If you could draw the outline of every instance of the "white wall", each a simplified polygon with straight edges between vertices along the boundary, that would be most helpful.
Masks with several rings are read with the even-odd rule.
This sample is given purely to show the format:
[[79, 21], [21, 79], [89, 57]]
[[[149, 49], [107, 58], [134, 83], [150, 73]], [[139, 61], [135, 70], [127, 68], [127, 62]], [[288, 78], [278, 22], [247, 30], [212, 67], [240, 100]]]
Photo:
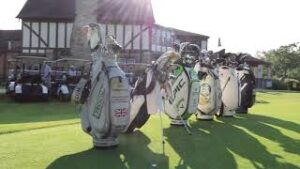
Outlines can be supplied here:
[[[145, 25], [129, 25], [115, 24], [117, 25], [111, 24], [100, 24], [102, 29], [101, 32], [102, 36], [105, 37], [105, 34], [114, 36], [120, 45], [121, 44], [125, 49], [132, 50], [130, 49], [139, 50], [150, 50], [149, 45], [149, 29], [145, 30], [148, 27]], [[135, 37], [133, 41], [132, 42], [133, 37]], [[141, 46], [141, 42], [142, 40], [142, 44]]]
[[[100, 24], [102, 28], [101, 33], [104, 38], [106, 34], [113, 35], [120, 44], [124, 47], [129, 50], [152, 50], [158, 52], [165, 52], [170, 45], [170, 43], [174, 41], [171, 36], [172, 32], [168, 29], [154, 26], [152, 31], [152, 35], [150, 37], [150, 29], [145, 25], [138, 25], [106, 24]], [[73, 23], [55, 22], [23, 22], [23, 51], [33, 53], [44, 53], [47, 51], [44, 49], [64, 49], [70, 48], [70, 44], [71, 34]], [[30, 32], [30, 27], [35, 33]], [[149, 45], [152, 39], [152, 46]], [[135, 38], [132, 42], [133, 36]], [[27, 25], [28, 27], [24, 26]], [[129, 44], [126, 46], [124, 45]]]
[[161, 27], [154, 27], [152, 34], [152, 51], [159, 52], [163, 52], [167, 51], [167, 48], [172, 46], [170, 45], [176, 40], [172, 38], [172, 34], [173, 32], [169, 29]]
[[70, 48], [70, 42], [71, 34], [73, 23], [58, 22], [23, 22], [22, 30], [23, 30], [22, 36], [23, 52], [26, 53], [38, 53], [42, 54], [45, 53], [45, 49], [55, 49], [53, 48], [63, 49]]

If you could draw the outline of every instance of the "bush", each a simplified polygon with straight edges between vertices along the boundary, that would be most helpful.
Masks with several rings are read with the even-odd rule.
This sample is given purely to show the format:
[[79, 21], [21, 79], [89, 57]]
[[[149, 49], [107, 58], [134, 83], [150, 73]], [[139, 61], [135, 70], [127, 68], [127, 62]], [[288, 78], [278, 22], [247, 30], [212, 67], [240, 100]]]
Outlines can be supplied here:
[[299, 86], [299, 82], [291, 81], [287, 82], [286, 83], [288, 90], [295, 90], [296, 91], [300, 89]]
[[272, 89], [275, 90], [287, 90], [288, 89], [287, 84], [277, 79], [272, 79]]

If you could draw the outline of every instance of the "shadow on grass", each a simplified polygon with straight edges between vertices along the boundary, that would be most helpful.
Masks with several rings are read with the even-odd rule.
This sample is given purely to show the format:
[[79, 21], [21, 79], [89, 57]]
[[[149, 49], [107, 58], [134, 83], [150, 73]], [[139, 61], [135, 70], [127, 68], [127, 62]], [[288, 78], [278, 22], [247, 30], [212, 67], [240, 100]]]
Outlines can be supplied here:
[[77, 153], [64, 156], [57, 159], [48, 166], [47, 169], [101, 169], [128, 169], [126, 168], [135, 169], [153, 169], [151, 168], [160, 169], [167, 169], [169, 165], [169, 162], [167, 157], [161, 154], [157, 154], [153, 152], [148, 148], [148, 144], [150, 143], [150, 139], [142, 133], [137, 131], [130, 135], [123, 135], [119, 140], [123, 145], [116, 148], [104, 150], [89, 149], [82, 152]]
[[284, 93], [290, 93], [287, 91], [277, 91], [273, 90], [275, 91], [258, 91], [261, 93], [267, 94], [280, 96], [281, 95]]
[[0, 96], [0, 124], [8, 124], [23, 123], [40, 122], [53, 121], [62, 120], [75, 119], [79, 117], [78, 114], [78, 108], [76, 108], [76, 106], [69, 103], [65, 103], [53, 101], [46, 102], [32, 103], [18, 103], [13, 101], [7, 96]]
[[167, 138], [167, 142], [171, 145], [181, 159], [176, 165], [176, 169], [186, 169], [190, 168], [195, 169], [201, 168], [220, 169], [228, 168], [229, 169], [234, 169], [238, 167], [232, 153], [230, 153], [228, 149], [220, 137], [220, 134], [224, 133], [224, 131], [228, 129], [223, 124], [214, 122], [205, 121], [197, 123], [199, 122], [192, 123], [192, 135], [188, 135], [183, 127], [178, 127], [172, 126], [169, 128], [165, 129], [165, 134]]
[[[292, 164], [278, 161], [278, 158], [285, 158], [280, 156], [276, 155], [276, 152], [270, 152], [267, 150], [265, 145], [256, 138], [246, 132], [242, 129], [234, 126], [242, 126], [247, 129], [251, 129], [260, 130], [261, 136], [266, 137], [270, 136], [272, 134], [276, 134], [275, 138], [282, 138], [286, 137], [279, 132], [275, 133], [269, 133], [272, 128], [267, 127], [263, 126], [257, 127], [259, 125], [256, 121], [249, 118], [245, 118], [244, 120], [235, 118], [229, 119], [220, 118], [219, 120], [224, 123], [226, 130], [221, 134], [217, 131], [214, 132], [219, 133], [220, 138], [225, 145], [229, 150], [242, 157], [248, 160], [252, 163], [254, 167], [259, 169], [262, 168], [286, 168], [297, 169], [300, 168]], [[291, 146], [293, 146], [288, 143], [294, 142], [293, 138], [288, 141], [285, 140], [283, 144], [287, 143]], [[254, 130], [249, 130], [252, 132]], [[253, 132], [256, 134], [258, 133]]]
[[296, 133], [300, 133], [300, 125], [296, 123], [280, 119], [267, 116], [260, 115], [248, 114], [239, 114], [239, 116], [250, 119], [257, 122], [267, 123], [272, 125], [280, 127], [296, 132]]
[[269, 104], [270, 102], [263, 100], [256, 100], [256, 102], [254, 103], [261, 104]]
[[277, 143], [287, 152], [292, 153], [298, 155], [300, 155], [300, 141], [292, 138], [285, 135], [277, 128], [272, 127], [272, 126], [276, 126], [282, 128], [293, 131], [296, 133], [300, 133], [300, 125], [299, 125], [295, 123], [270, 117], [258, 115], [254, 115], [249, 114], [245, 115], [240, 115], [241, 119], [229, 122], [232, 124], [245, 128], [251, 132], [256, 134], [262, 137]]
[[[258, 169], [263, 168], [285, 168], [298, 169], [300, 168], [290, 163], [282, 162], [278, 159], [285, 158], [277, 155], [276, 152], [269, 152], [263, 143], [242, 129], [245, 128], [256, 134], [279, 143], [283, 147], [285, 151], [299, 155], [300, 142], [284, 135], [276, 129], [263, 123], [268, 123], [273, 122], [272, 125], [276, 125], [282, 127], [287, 127], [295, 132], [300, 128], [297, 124], [264, 116], [250, 115], [247, 114], [239, 119], [235, 118], [221, 118], [216, 121], [209, 122], [203, 121], [197, 122], [193, 121], [191, 124], [193, 131], [193, 135], [189, 136], [186, 134], [183, 128], [180, 129], [172, 127], [165, 130], [166, 135], [170, 144], [182, 159], [180, 163], [177, 166], [178, 169], [197, 168], [201, 167], [206, 168], [225, 168], [232, 169], [237, 168], [237, 164], [233, 156], [234, 154], [244, 158], [245, 160], [249, 160], [253, 167]], [[178, 137], [179, 135], [183, 137]]]

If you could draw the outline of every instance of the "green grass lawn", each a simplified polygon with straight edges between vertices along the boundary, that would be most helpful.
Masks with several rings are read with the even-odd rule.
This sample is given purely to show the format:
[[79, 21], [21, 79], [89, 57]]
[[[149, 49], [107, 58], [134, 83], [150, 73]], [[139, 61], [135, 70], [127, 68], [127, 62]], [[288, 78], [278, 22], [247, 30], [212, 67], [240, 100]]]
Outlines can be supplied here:
[[159, 116], [152, 116], [150, 120], [143, 128], [128, 135], [124, 134], [119, 137], [120, 144], [117, 148], [105, 150], [92, 150], [92, 139], [81, 130], [78, 115], [78, 107], [67, 103], [52, 102], [48, 103], [26, 103], [22, 104], [12, 102], [3, 96], [0, 99], [0, 169], [39, 169], [43, 168], [54, 169], [75, 169], [79, 168], [90, 169], [121, 169], [125, 168], [136, 169], [167, 168], [186, 169], [190, 168], [195, 169], [201, 168], [206, 169], [213, 168], [217, 169], [254, 168], [281, 169], [300, 168], [300, 93], [268, 92], [259, 92], [257, 99], [257, 104], [250, 110], [250, 114], [238, 115], [234, 118], [220, 118], [210, 122], [206, 121], [197, 122], [193, 116], [189, 121], [193, 135], [188, 135], [182, 127], [170, 127], [168, 117], [163, 116], [164, 130], [166, 138], [165, 153], [162, 152], [161, 136]]

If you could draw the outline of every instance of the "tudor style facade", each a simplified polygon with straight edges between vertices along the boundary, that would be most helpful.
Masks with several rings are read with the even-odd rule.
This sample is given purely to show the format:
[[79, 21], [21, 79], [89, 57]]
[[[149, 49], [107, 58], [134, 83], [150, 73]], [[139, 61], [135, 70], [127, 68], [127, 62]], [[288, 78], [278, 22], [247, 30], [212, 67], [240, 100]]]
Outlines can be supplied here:
[[24, 54], [42, 56], [46, 56], [47, 54], [51, 54], [54, 56], [59, 55], [69, 55], [70, 44], [70, 40], [73, 22], [52, 22], [28, 20], [23, 20], [22, 25], [22, 53]]
[[119, 58], [121, 62], [133, 63], [140, 62], [148, 63], [153, 60], [163, 52], [175, 42], [185, 41], [191, 39], [198, 39], [199, 45], [206, 49], [207, 47], [207, 41], [209, 37], [193, 33], [185, 32], [184, 36], [181, 31], [176, 29], [164, 27], [156, 24], [155, 23], [151, 2], [150, 0], [85, 0], [84, 2], [79, 0], [27, 0], [27, 1], [17, 17], [22, 19], [22, 52], [24, 55], [45, 56], [51, 59], [55, 59], [65, 57], [87, 58], [89, 55], [85, 40], [81, 37], [79, 32], [76, 32], [76, 28], [84, 25], [95, 20], [102, 26], [102, 32], [103, 36], [108, 35], [113, 35], [119, 43], [123, 46], [123, 50]]

